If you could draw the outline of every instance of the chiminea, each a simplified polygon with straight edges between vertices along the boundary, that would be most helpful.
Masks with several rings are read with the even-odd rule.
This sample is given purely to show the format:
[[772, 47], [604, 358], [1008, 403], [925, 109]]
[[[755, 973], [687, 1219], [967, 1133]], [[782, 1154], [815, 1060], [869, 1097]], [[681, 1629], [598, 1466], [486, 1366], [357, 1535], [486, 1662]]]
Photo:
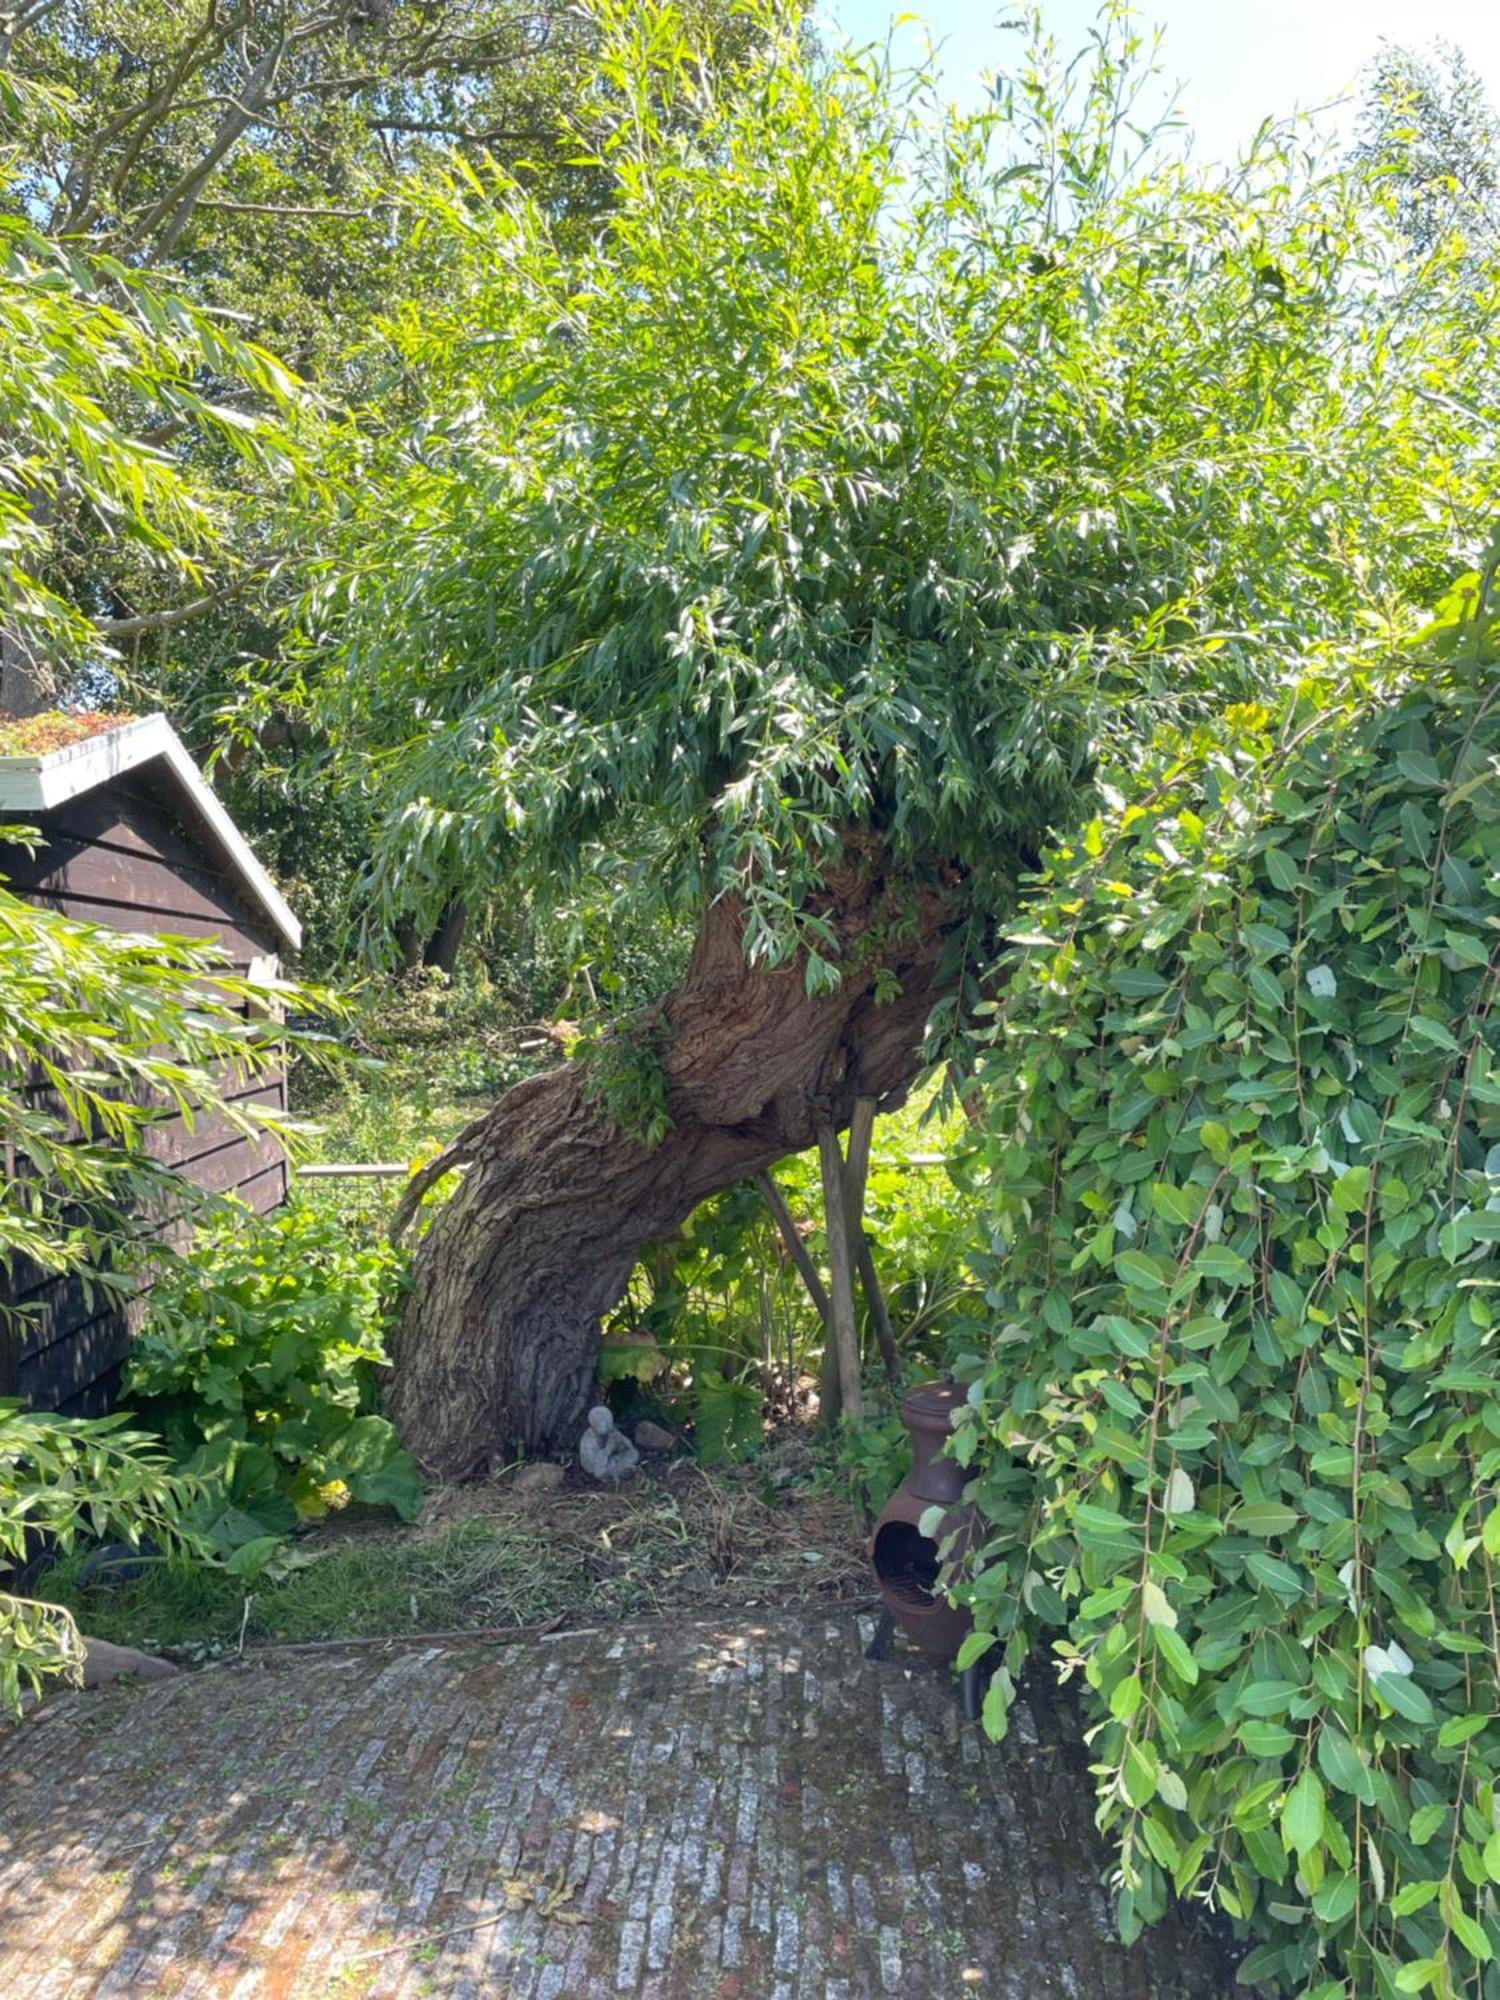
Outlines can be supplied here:
[[[955, 1461], [938, 1456], [951, 1433], [951, 1414], [965, 1402], [965, 1391], [948, 1381], [918, 1384], [904, 1396], [901, 1413], [912, 1442], [913, 1469], [886, 1504], [876, 1522], [868, 1549], [886, 1611], [881, 1630], [869, 1651], [874, 1658], [882, 1652], [894, 1623], [919, 1650], [940, 1660], [952, 1660], [972, 1624], [967, 1610], [950, 1606], [937, 1587], [941, 1561], [939, 1545], [953, 1538], [948, 1555], [964, 1554], [978, 1531], [975, 1509], [960, 1504], [967, 1473]], [[936, 1538], [923, 1534], [920, 1524], [924, 1514], [934, 1506], [945, 1507]], [[972, 1713], [978, 1684], [965, 1675], [965, 1708]]]

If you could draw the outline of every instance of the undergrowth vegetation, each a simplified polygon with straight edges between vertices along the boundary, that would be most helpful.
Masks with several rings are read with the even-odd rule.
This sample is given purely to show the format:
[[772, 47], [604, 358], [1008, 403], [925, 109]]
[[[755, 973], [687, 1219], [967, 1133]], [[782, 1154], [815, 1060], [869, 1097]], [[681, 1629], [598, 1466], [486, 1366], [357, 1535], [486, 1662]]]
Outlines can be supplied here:
[[373, 1370], [385, 1360], [385, 1338], [405, 1263], [379, 1230], [352, 1233], [339, 1215], [294, 1200], [265, 1218], [235, 1208], [201, 1226], [184, 1256], [165, 1265], [149, 1292], [143, 1329], [132, 1346], [121, 1388], [141, 1417], [163, 1435], [189, 1473], [209, 1487], [200, 1525], [209, 1545], [237, 1575], [257, 1575], [299, 1521], [317, 1518], [351, 1500], [391, 1506], [406, 1519], [414, 1515], [422, 1492], [417, 1468], [378, 1409]]
[[[625, 1298], [606, 1328], [601, 1371], [606, 1382], [620, 1382], [627, 1407], [650, 1404], [670, 1420], [693, 1423], [700, 1457], [712, 1464], [758, 1451], [766, 1423], [813, 1415], [826, 1329], [755, 1181], [744, 1181], [703, 1203], [672, 1241], [656, 1246], [641, 1259]], [[905, 1374], [932, 1374], [962, 1337], [977, 1338], [984, 1306], [964, 1262], [975, 1221], [975, 1197], [962, 1185], [968, 1128], [962, 1116], [929, 1087], [878, 1123], [866, 1189], [864, 1222]], [[816, 1156], [806, 1153], [780, 1163], [773, 1178], [815, 1265], [826, 1269], [826, 1234]], [[875, 1353], [868, 1299], [861, 1298], [862, 1351]], [[851, 1461], [869, 1457], [868, 1445], [849, 1440]]]
[[1478, 651], [1473, 576], [1449, 603], [1464, 662], [1365, 677], [1343, 665], [1305, 683], [1282, 713], [1245, 705], [1116, 782], [1097, 818], [1050, 855], [1005, 962], [1004, 994], [990, 1006], [981, 1071], [989, 1118], [988, 1248], [975, 1260], [994, 1319], [991, 1341], [962, 1364], [971, 1399], [956, 1441], [988, 1532], [964, 1589], [980, 1628], [966, 1655], [995, 1649], [986, 1720], [999, 1735], [1020, 1663], [1042, 1645], [1085, 1687], [1100, 1819], [1118, 1845], [1120, 1923], [1131, 1938], [1178, 1893], [1206, 1897], [1260, 1939], [1242, 1974], [1318, 2000], [1361, 1994], [1494, 1994], [1500, 1930], [1500, 1605], [1500, 1405], [1494, 1357], [1500, 1206], [1500, 726], [1492, 650]]
[[[216, 950], [81, 923], [13, 895], [0, 877], [0, 1367], [33, 1323], [24, 1294], [62, 1277], [105, 1301], [126, 1295], [157, 1256], [141, 1217], [178, 1225], [214, 1204], [170, 1171], [150, 1144], [156, 1128], [172, 1115], [217, 1117], [232, 1132], [288, 1131], [284, 1118], [247, 1100], [241, 1092], [281, 1067], [283, 1033], [265, 1012], [267, 1001], [283, 997], [308, 1010], [328, 1010], [327, 995], [238, 976]], [[190, 1488], [173, 1479], [155, 1437], [28, 1411], [0, 1401], [0, 1566], [18, 1566], [33, 1554], [37, 1535], [66, 1548], [78, 1534], [160, 1535], [172, 1530]], [[46, 1674], [75, 1674], [82, 1654], [72, 1625], [13, 1592], [0, 1594], [0, 1713]], [[30, 846], [30, 828], [0, 825], [0, 843]], [[320, 1043], [309, 1033], [301, 1044], [311, 1053]]]
[[795, 1598], [845, 1596], [863, 1582], [863, 1556], [843, 1497], [818, 1463], [805, 1463], [786, 1487], [773, 1486], [754, 1468], [705, 1475], [692, 1461], [678, 1459], [616, 1494], [572, 1486], [535, 1500], [506, 1485], [435, 1493], [415, 1527], [336, 1517], [314, 1528], [279, 1569], [249, 1583], [219, 1567], [167, 1558], [98, 1577], [80, 1556], [51, 1569], [38, 1588], [104, 1638], [202, 1656], [238, 1646], [440, 1631], [514, 1628], [556, 1618], [631, 1620], [647, 1615], [711, 1614], [730, 1605], [755, 1606]]

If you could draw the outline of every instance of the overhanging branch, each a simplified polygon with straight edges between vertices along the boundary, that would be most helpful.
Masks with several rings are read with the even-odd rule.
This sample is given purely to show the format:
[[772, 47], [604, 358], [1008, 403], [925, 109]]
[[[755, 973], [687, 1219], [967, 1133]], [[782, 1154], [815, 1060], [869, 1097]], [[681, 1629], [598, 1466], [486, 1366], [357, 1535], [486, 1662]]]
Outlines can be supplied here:
[[106, 638], [129, 638], [186, 624], [206, 615], [223, 603], [238, 595], [265, 575], [266, 571], [258, 571], [181, 606], [119, 618], [102, 618], [93, 620], [94, 630]]

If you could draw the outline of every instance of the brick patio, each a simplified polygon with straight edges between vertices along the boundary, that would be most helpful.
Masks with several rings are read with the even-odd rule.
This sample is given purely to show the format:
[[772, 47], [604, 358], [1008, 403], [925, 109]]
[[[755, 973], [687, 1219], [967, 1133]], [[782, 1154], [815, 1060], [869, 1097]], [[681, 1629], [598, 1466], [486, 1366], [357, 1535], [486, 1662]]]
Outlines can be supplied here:
[[59, 1698], [45, 1716], [0, 1737], [0, 1996], [18, 2000], [125, 1994], [311, 2000], [348, 1995], [524, 2000], [853, 2000], [858, 1996], [1207, 2000], [1231, 1990], [1226, 1969], [1205, 1936], [1174, 1925], [1130, 1952], [1111, 1942], [1087, 1784], [1052, 1697], [1022, 1699], [1010, 1741], [997, 1750], [961, 1721], [948, 1677], [906, 1653], [870, 1664], [850, 1613], [618, 1628], [517, 1645], [412, 1647], [276, 1657], [147, 1686]]

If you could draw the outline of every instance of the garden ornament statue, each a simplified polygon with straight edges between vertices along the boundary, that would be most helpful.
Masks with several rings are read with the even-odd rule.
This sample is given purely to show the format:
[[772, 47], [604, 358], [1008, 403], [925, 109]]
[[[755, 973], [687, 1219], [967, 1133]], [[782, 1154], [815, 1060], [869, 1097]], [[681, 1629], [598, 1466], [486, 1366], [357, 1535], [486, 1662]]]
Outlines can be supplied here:
[[607, 1407], [600, 1405], [590, 1410], [587, 1427], [580, 1440], [579, 1455], [582, 1470], [600, 1483], [617, 1484], [639, 1463], [639, 1453], [635, 1445], [616, 1428], [612, 1414]]

